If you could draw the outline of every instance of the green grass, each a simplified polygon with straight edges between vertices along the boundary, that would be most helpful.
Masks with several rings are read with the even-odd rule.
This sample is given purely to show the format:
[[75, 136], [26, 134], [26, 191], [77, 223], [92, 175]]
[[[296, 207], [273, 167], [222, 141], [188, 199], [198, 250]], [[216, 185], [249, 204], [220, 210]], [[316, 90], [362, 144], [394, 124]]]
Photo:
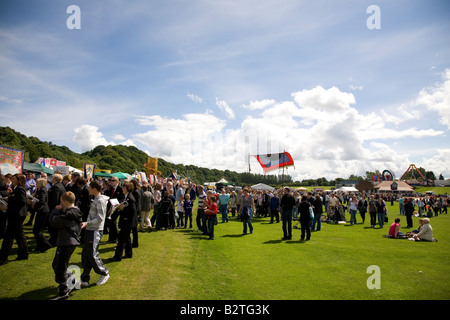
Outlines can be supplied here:
[[423, 186], [419, 187], [415, 187], [414, 193], [420, 193], [424, 194], [428, 191], [434, 191], [436, 195], [439, 195], [450, 194], [450, 187], [429, 187]]
[[[115, 244], [101, 243], [100, 254], [110, 271], [111, 278], [104, 286], [93, 286], [73, 292], [71, 300], [94, 300], [98, 299], [117, 300], [147, 299], [153, 300], [269, 300], [328, 299], [362, 300], [383, 299], [425, 300], [450, 299], [450, 272], [449, 243], [450, 218], [447, 214], [431, 219], [434, 235], [439, 241], [434, 243], [387, 239], [381, 236], [388, 232], [388, 226], [398, 214], [398, 205], [391, 206], [388, 202], [390, 223], [382, 229], [369, 227], [369, 218], [367, 213], [365, 223], [352, 226], [323, 224], [321, 232], [313, 232], [310, 241], [300, 243], [300, 229], [293, 229], [294, 240], [282, 241], [281, 223], [269, 224], [269, 218], [253, 219], [254, 234], [242, 236], [242, 223], [233, 219], [223, 225], [220, 218], [215, 230], [215, 240], [211, 241], [191, 229], [180, 229], [139, 234], [140, 247], [134, 250], [134, 257], [117, 262], [106, 261], [114, 254]], [[48, 299], [54, 296], [57, 287], [51, 266], [55, 249], [51, 249], [45, 253], [30, 253], [28, 261], [15, 261], [16, 245], [14, 245], [9, 264], [0, 267], [0, 299]], [[366, 283], [369, 276], [366, 269], [372, 264], [380, 267], [381, 289], [368, 290]], [[81, 266], [81, 246], [72, 255], [71, 264]], [[34, 241], [30, 227], [26, 227], [30, 249], [34, 249]], [[97, 282], [98, 276], [92, 272], [92, 283]], [[401, 216], [402, 226], [406, 225], [405, 217]], [[418, 225], [418, 218], [414, 218], [414, 228]]]

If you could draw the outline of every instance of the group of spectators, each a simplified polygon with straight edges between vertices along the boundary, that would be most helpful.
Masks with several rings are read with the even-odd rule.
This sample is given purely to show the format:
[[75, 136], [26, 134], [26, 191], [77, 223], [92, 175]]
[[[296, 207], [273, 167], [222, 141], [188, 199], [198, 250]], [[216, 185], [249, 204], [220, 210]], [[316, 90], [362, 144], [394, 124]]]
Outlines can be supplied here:
[[[345, 209], [350, 212], [350, 225], [357, 223], [357, 211], [365, 223], [365, 213], [370, 213], [370, 226], [375, 227], [377, 219], [381, 229], [386, 221], [386, 201], [393, 201], [392, 196], [384, 195], [353, 194], [320, 192], [301, 192], [288, 188], [269, 191], [253, 189], [249, 186], [236, 190], [223, 189], [218, 192], [207, 190], [202, 186], [169, 179], [151, 186], [147, 181], [129, 180], [121, 182], [115, 177], [88, 181], [76, 173], [64, 176], [56, 172], [50, 179], [43, 172], [36, 181], [32, 172], [25, 176], [21, 174], [0, 176], [0, 237], [3, 241], [0, 251], [0, 265], [7, 263], [9, 254], [15, 239], [18, 246], [17, 260], [28, 259], [28, 245], [22, 225], [32, 225], [36, 244], [35, 251], [44, 252], [56, 246], [55, 258], [52, 265], [55, 273], [55, 280], [59, 285], [56, 299], [67, 298], [72, 289], [89, 286], [91, 269], [101, 276], [96, 285], [104, 284], [109, 278], [109, 272], [99, 256], [98, 249], [103, 236], [108, 235], [108, 242], [117, 244], [114, 256], [109, 260], [114, 261], [133, 258], [133, 248], [139, 248], [138, 231], [168, 230], [176, 228], [192, 228], [195, 222], [198, 231], [214, 241], [214, 229], [220, 215], [222, 223], [226, 223], [235, 216], [243, 222], [243, 235], [254, 233], [252, 217], [270, 217], [270, 223], [282, 223], [283, 240], [292, 240], [292, 230], [300, 224], [301, 234], [300, 241], [310, 241], [312, 231], [321, 231], [321, 222], [338, 223], [345, 220]], [[406, 216], [407, 228], [412, 228], [412, 217], [418, 205], [418, 215], [429, 215], [433, 207], [435, 214], [447, 213], [450, 198], [438, 197], [411, 198], [399, 197], [400, 214]], [[70, 258], [76, 246], [83, 244], [82, 258], [83, 272], [80, 283], [74, 284], [73, 275], [67, 269]], [[404, 236], [399, 231], [399, 221], [395, 221], [388, 232], [395, 237]], [[421, 220], [421, 226], [412, 238], [418, 239], [428, 227], [423, 228], [430, 220]], [[193, 209], [195, 199], [198, 199], [198, 207], [194, 222]], [[31, 212], [29, 220], [25, 223], [28, 212]]]
[[[102, 195], [102, 186], [97, 180], [89, 183], [77, 173], [64, 177], [58, 173], [54, 173], [50, 181], [44, 172], [36, 181], [30, 172], [26, 177], [21, 174], [0, 176], [0, 195], [1, 199], [0, 210], [0, 237], [4, 239], [0, 251], [0, 265], [7, 264], [14, 239], [18, 245], [17, 260], [27, 260], [29, 251], [23, 227], [27, 214], [31, 212], [30, 218], [26, 225], [33, 225], [33, 232], [36, 242], [35, 251], [43, 253], [55, 247], [55, 254], [52, 265], [55, 275], [55, 281], [59, 284], [55, 299], [66, 299], [73, 289], [89, 286], [90, 274], [92, 269], [101, 276], [96, 285], [103, 285], [109, 278], [109, 273], [99, 256], [98, 250], [104, 227], [108, 197]], [[83, 272], [81, 276], [81, 281], [76, 282], [74, 274], [68, 271], [69, 261], [74, 251], [79, 244], [83, 244], [82, 257]], [[50, 237], [43, 234], [46, 229]]]

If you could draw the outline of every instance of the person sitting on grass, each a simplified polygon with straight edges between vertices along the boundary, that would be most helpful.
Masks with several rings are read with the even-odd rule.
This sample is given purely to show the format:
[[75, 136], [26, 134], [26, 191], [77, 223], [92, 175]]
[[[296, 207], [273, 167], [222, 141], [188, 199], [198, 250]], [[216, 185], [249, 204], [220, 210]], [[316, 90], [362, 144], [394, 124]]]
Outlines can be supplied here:
[[412, 230], [412, 235], [419, 233], [423, 225], [424, 218], [420, 218], [419, 221], [419, 225], [418, 229], [416, 229]]
[[400, 226], [400, 218], [396, 218], [394, 223], [392, 223], [389, 229], [389, 233], [388, 234], [390, 238], [404, 238], [405, 236], [400, 230], [399, 232]]
[[428, 218], [424, 218], [423, 220], [423, 224], [420, 229], [419, 233], [415, 234], [414, 233], [413, 239], [416, 241], [435, 241], [433, 237], [433, 230], [430, 224], [430, 220]]

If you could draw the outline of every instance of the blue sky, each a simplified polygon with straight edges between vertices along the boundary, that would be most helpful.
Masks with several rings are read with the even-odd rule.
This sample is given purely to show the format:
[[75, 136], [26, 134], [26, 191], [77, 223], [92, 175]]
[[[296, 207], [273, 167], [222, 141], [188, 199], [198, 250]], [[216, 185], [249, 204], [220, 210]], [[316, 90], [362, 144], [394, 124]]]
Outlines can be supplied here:
[[[82, 152], [89, 150], [99, 144], [119, 144], [134, 145], [150, 154], [173, 162], [240, 171], [246, 170], [248, 154], [290, 151], [296, 165], [288, 170], [294, 179], [348, 177], [351, 173], [363, 175], [367, 171], [391, 169], [399, 178], [412, 162], [450, 179], [449, 155], [450, 101], [450, 7], [449, 1], [279, 1], [44, 1], [5, 0], [0, 3], [0, 125]], [[80, 7], [81, 29], [67, 29], [66, 22], [72, 13], [65, 13], [70, 4]], [[380, 8], [380, 29], [369, 29], [366, 22], [372, 15], [365, 10], [373, 3]], [[251, 159], [252, 172], [263, 173], [255, 158]]]

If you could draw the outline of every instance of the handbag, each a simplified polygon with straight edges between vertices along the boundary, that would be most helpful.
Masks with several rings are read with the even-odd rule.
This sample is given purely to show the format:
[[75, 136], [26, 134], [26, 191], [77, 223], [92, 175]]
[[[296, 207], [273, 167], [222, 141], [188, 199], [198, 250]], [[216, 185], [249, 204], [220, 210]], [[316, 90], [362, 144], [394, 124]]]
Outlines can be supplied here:
[[310, 219], [314, 219], [314, 215], [313, 208], [311, 207], [309, 207]]

